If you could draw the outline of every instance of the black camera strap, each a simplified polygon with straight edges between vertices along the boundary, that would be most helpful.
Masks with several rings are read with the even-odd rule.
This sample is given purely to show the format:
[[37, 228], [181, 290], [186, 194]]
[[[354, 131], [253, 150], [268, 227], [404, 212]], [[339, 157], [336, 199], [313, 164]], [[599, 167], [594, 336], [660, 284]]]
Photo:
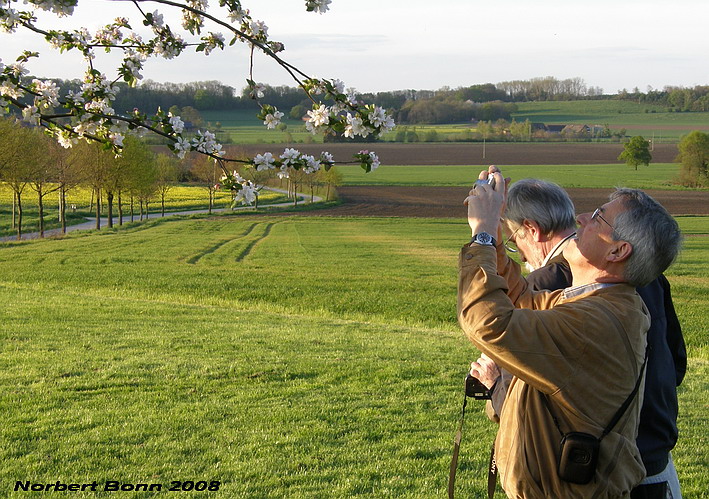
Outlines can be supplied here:
[[[464, 420], [468, 397], [465, 394], [464, 397], [458, 429], [454, 438], [454, 446], [449, 473], [448, 488], [448, 495], [449, 499], [454, 499], [455, 483], [459, 455], [460, 445], [462, 440]], [[492, 499], [495, 491], [497, 478], [497, 469], [495, 457], [495, 443], [493, 440], [488, 471], [488, 498]]]
[[463, 427], [465, 414], [465, 410], [467, 405], [467, 395], [464, 395], [464, 399], [458, 429], [454, 438], [454, 448], [450, 467], [448, 485], [448, 495], [449, 499], [454, 499], [455, 482], [460, 446], [462, 439]]

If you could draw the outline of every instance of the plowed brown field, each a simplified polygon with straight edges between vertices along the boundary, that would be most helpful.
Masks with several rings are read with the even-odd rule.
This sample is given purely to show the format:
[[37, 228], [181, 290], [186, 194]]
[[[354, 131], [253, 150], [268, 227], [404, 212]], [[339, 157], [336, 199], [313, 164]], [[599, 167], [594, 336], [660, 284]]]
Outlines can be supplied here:
[[[424, 217], [443, 218], [450, 217], [463, 219], [467, 214], [462, 203], [468, 192], [468, 187], [420, 187], [398, 186], [344, 186], [337, 189], [343, 204], [336, 207], [310, 212], [302, 212], [303, 215], [413, 217]], [[674, 215], [709, 215], [709, 191], [673, 191], [650, 190], [645, 191], [662, 204]], [[608, 200], [611, 189], [578, 189], [567, 189], [575, 204], [577, 213], [592, 211]]]
[[[481, 165], [496, 164], [500, 165], [539, 164], [606, 164], [619, 163], [617, 157], [623, 150], [623, 144], [589, 143], [534, 143], [530, 144], [488, 143], [485, 147], [485, 158], [482, 157], [483, 145], [479, 143], [451, 144], [440, 143], [420, 144], [396, 144], [388, 143], [360, 144], [344, 143], [340, 144], [296, 145], [298, 149], [307, 154], [319, 154], [324, 148], [334, 154], [337, 159], [344, 160], [359, 150], [369, 148], [376, 151], [384, 165]], [[333, 208], [302, 213], [304, 215], [436, 217], [465, 217], [465, 210], [462, 203], [469, 189], [462, 187], [349, 186], [337, 188], [343, 204]], [[653, 190], [647, 192], [660, 202], [674, 215], [709, 215], [709, 191], [671, 191]], [[579, 213], [592, 210], [607, 201], [611, 189], [567, 189]], [[652, 153], [654, 162], [673, 162], [678, 152], [676, 144], [656, 144]], [[267, 150], [274, 150], [274, 146], [260, 146], [250, 148], [249, 152], [253, 154]]]

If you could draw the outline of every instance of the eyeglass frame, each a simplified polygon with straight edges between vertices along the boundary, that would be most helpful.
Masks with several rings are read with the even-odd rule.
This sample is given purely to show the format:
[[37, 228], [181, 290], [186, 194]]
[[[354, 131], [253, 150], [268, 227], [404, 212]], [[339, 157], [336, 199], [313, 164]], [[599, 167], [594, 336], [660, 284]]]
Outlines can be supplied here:
[[[510, 246], [510, 242], [520, 229], [523, 225], [524, 224], [520, 224], [505, 241], [503, 245], [504, 245], [505, 249], [511, 253], [518, 253], [518, 248], [514, 248]], [[516, 240], [512, 242], [516, 245]]]
[[612, 225], [601, 215], [602, 211], [600, 207], [599, 207], [595, 209], [590, 218], [590, 220], [594, 220], [597, 218], [599, 218], [609, 226], [613, 231], [613, 232], [617, 232], [614, 226]]

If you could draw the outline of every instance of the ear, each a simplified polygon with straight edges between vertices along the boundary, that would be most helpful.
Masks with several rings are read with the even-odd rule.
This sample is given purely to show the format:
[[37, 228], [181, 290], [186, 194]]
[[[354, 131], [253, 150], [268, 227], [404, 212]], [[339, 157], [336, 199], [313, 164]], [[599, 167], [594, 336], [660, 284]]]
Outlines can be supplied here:
[[523, 225], [525, 228], [525, 232], [530, 235], [533, 241], [538, 243], [542, 241], [544, 237], [541, 230], [539, 226], [536, 222], [531, 220], [526, 219], [523, 221]]
[[625, 241], [617, 241], [613, 248], [608, 256], [608, 261], [615, 263], [620, 263], [628, 259], [632, 253], [633, 249], [631, 244]]

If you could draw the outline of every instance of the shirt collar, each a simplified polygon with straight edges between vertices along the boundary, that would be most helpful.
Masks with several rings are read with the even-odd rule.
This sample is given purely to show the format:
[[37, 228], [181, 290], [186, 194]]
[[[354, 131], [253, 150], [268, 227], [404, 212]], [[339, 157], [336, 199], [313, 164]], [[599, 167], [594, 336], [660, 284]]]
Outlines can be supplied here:
[[568, 299], [577, 297], [590, 292], [615, 285], [615, 283], [588, 283], [590, 284], [581, 285], [573, 287], [565, 288], [563, 294], [564, 299]]

